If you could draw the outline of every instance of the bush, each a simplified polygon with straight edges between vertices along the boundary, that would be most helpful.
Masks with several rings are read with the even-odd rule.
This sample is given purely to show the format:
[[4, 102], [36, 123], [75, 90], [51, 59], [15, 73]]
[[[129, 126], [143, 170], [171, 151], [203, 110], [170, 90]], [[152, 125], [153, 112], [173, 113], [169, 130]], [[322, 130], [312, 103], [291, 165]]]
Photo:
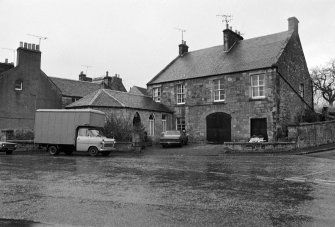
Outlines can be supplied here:
[[107, 121], [104, 127], [104, 131], [105, 135], [109, 138], [114, 138], [119, 142], [131, 142], [132, 140], [133, 134], [138, 134], [141, 136], [141, 140], [143, 141], [144, 133], [144, 128], [142, 124], [138, 124], [135, 128], [133, 125], [133, 120], [131, 116], [119, 115], [111, 114], [107, 117]]
[[319, 121], [319, 118], [317, 114], [313, 111], [309, 109], [305, 109], [305, 111], [300, 113], [296, 116], [296, 121], [299, 123], [306, 122], [310, 123]]
[[34, 138], [34, 133], [32, 131], [28, 130], [16, 130], [13, 136], [13, 140], [33, 140]]

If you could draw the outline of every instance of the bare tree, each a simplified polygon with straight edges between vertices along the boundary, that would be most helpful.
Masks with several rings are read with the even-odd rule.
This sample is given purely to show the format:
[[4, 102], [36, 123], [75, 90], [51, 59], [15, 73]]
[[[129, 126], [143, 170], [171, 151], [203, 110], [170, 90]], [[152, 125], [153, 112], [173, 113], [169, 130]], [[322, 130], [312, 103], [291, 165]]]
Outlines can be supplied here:
[[323, 99], [327, 101], [331, 107], [332, 107], [335, 100], [335, 59], [331, 61], [326, 65], [327, 66], [313, 68], [311, 71], [311, 75], [313, 82], [314, 91], [314, 95], [318, 95], [317, 94], [321, 95]]

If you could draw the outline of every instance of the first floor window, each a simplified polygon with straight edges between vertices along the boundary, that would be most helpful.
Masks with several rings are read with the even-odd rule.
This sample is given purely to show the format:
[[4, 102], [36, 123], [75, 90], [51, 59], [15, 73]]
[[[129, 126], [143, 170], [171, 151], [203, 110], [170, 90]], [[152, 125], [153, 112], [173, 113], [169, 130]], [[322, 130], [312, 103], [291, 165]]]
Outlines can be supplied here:
[[177, 118], [176, 121], [176, 130], [180, 131], [184, 131], [186, 129], [185, 124], [185, 118]]
[[260, 74], [258, 75], [252, 75], [251, 78], [251, 86], [252, 98], [264, 98], [265, 96], [265, 76], [264, 74]]
[[149, 118], [149, 136], [154, 136], [155, 121], [154, 116], [152, 113]]
[[185, 104], [185, 95], [184, 84], [178, 84], [177, 87], [177, 104]]
[[161, 87], [157, 87], [153, 88], [152, 92], [153, 100], [156, 102], [160, 102], [161, 100]]
[[15, 83], [15, 90], [21, 90], [19, 91], [23, 90], [23, 84], [22, 80], [16, 80]]
[[214, 85], [214, 101], [224, 101], [225, 99], [225, 91], [223, 87], [223, 80], [215, 80], [213, 81]]

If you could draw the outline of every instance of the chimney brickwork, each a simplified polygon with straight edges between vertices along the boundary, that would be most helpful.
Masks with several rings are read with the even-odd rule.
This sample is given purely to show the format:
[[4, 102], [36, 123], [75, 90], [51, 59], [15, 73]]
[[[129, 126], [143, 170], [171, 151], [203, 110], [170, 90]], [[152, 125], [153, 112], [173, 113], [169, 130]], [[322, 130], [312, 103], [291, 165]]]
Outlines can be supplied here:
[[182, 40], [182, 42], [179, 46], [179, 56], [182, 56], [186, 53], [188, 53], [188, 48], [190, 48], [186, 45], [186, 41]]
[[41, 53], [39, 49], [39, 45], [31, 44], [20, 42], [20, 46], [17, 50], [17, 65], [19, 66], [24, 65], [28, 65], [31, 67], [41, 68]]
[[224, 47], [224, 51], [227, 52], [233, 47], [235, 43], [241, 40], [243, 40], [243, 37], [237, 32], [232, 31], [230, 26], [230, 29], [226, 28], [228, 29], [223, 30], [223, 35]]
[[288, 30], [291, 31], [291, 30], [297, 32], [298, 32], [298, 28], [299, 20], [295, 17], [292, 17], [288, 18]]

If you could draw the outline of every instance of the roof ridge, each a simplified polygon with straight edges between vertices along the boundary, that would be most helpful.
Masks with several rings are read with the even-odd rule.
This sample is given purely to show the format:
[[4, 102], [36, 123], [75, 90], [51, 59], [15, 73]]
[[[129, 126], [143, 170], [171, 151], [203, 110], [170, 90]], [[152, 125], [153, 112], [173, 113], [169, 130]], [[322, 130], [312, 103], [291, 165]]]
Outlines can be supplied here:
[[[125, 104], [121, 102], [106, 91], [106, 89], [99, 89], [101, 90], [105, 93], [110, 97], [117, 101], [122, 107], [125, 107]], [[127, 94], [129, 93], [127, 92], [122, 92]]]
[[97, 90], [96, 94], [94, 96], [89, 103], [89, 105], [92, 105], [95, 100], [97, 99], [101, 92], [101, 90]]
[[51, 77], [49, 76], [47, 77], [57, 79], [71, 81], [75, 82], [88, 83], [89, 84], [100, 85], [100, 84], [92, 82], [86, 81], [77, 80], [65, 78], [55, 77]]

